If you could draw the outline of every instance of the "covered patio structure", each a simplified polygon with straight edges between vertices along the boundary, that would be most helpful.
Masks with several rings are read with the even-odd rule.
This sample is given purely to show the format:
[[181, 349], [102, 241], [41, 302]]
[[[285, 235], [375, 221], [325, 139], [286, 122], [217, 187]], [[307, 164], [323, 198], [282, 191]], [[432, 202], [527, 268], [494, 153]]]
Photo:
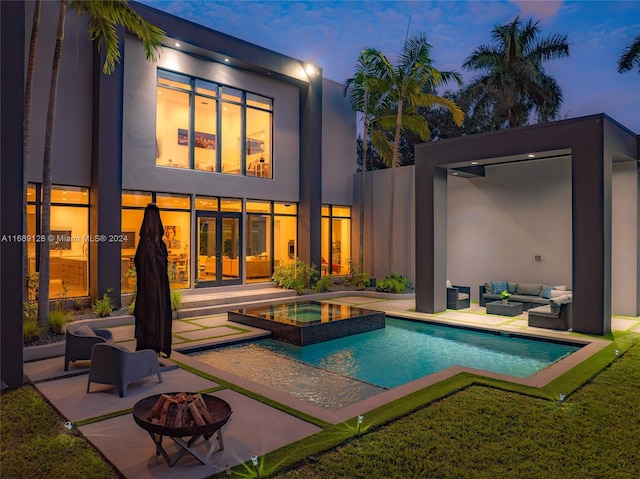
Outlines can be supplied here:
[[612, 284], [612, 216], [613, 164], [619, 162], [631, 162], [636, 181], [632, 196], [635, 209], [629, 216], [626, 234], [630, 236], [628, 256], [631, 260], [630, 270], [625, 273], [625, 287], [631, 297], [636, 316], [640, 314], [640, 256], [638, 252], [640, 197], [640, 173], [638, 169], [640, 137], [603, 114], [428, 143], [416, 147], [415, 193], [416, 229], [416, 266], [416, 311], [432, 313], [446, 310], [447, 250], [447, 179], [449, 175], [472, 178], [485, 176], [486, 167], [503, 164], [557, 158], [569, 158], [571, 167], [571, 207], [572, 251], [573, 331], [586, 334], [605, 335], [611, 331]]

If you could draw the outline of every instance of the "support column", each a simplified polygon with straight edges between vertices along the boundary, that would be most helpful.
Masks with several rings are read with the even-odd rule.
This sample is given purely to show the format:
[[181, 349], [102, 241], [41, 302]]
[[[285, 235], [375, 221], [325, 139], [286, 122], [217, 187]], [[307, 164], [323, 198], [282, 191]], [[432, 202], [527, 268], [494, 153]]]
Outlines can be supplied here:
[[118, 33], [121, 40], [121, 62], [110, 76], [102, 73], [102, 65], [104, 61], [104, 53], [94, 52], [92, 153], [91, 164], [90, 217], [89, 231], [92, 238], [102, 238], [106, 240], [90, 242], [90, 288], [92, 301], [102, 297], [108, 289], [112, 290], [110, 295], [115, 305], [120, 306], [121, 282], [121, 246], [119, 242], [109, 241], [110, 235], [119, 235], [121, 231], [122, 150], [124, 58], [124, 30], [119, 28]]
[[322, 80], [320, 72], [315, 77], [311, 78], [307, 88], [301, 87], [300, 102], [300, 188], [298, 214], [298, 257], [305, 262], [312, 263], [319, 267], [321, 263], [321, 232], [322, 162]]
[[446, 262], [447, 254], [447, 170], [433, 166], [426, 161], [416, 162], [415, 181], [423, 185], [433, 185], [433, 188], [426, 187], [418, 188], [417, 183], [415, 190], [415, 206], [416, 216], [421, 215], [421, 220], [416, 222], [416, 250], [415, 255], [417, 264], [416, 271], [416, 310], [421, 312], [434, 313], [446, 310], [446, 282], [447, 266]]
[[23, 156], [23, 139], [25, 68], [25, 3], [16, 1], [1, 1], [0, 6], [0, 96], [0, 153], [2, 160], [0, 164], [0, 233], [2, 237], [0, 244], [0, 263], [2, 267], [0, 277], [0, 327], [2, 342], [0, 350], [0, 377], [3, 387], [17, 388], [22, 386], [23, 376], [22, 267], [23, 242], [17, 239], [23, 232], [22, 203], [25, 193], [22, 188]]

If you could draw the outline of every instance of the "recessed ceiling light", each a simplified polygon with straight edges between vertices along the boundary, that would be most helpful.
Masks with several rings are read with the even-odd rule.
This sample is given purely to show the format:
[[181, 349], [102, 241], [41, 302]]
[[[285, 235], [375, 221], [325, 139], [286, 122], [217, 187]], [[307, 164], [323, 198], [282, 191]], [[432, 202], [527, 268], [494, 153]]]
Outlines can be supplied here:
[[181, 46], [180, 43], [176, 42], [175, 45], [176, 47], [180, 47]]
[[527, 157], [530, 158], [535, 158], [536, 155], [534, 154], [528, 154]]
[[458, 172], [454, 172], [452, 173], [454, 176], [458, 176], [460, 174]]
[[471, 165], [477, 165], [478, 163], [478, 161], [473, 161], [472, 160]]
[[229, 61], [229, 59], [228, 58], [224, 58], [224, 61], [228, 63]]

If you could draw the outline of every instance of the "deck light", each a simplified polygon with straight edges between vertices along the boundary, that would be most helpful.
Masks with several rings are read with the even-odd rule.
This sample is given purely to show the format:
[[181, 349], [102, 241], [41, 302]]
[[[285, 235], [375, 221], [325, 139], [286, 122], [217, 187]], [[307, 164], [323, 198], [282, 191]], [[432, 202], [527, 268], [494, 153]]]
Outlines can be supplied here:
[[616, 349], [615, 351], [615, 355], [616, 357], [619, 356], [619, 350]]
[[565, 394], [561, 393], [559, 395], [559, 403], [562, 403], [565, 399]]
[[359, 415], [357, 419], [357, 434], [360, 434], [360, 431], [361, 425], [363, 421], [364, 417], [363, 415]]

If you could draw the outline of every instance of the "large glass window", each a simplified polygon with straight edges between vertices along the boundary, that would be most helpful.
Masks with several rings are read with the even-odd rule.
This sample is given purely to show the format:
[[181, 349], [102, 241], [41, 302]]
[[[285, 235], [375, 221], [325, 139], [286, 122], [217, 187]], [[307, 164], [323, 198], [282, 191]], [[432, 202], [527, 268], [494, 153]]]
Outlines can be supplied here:
[[[88, 296], [88, 260], [89, 230], [88, 189], [80, 187], [74, 187], [53, 185], [51, 194], [50, 253], [50, 298], [59, 298]], [[33, 241], [28, 242], [27, 246], [29, 267], [29, 273], [33, 273], [39, 270], [39, 256], [38, 245], [35, 240], [41, 234], [40, 225], [41, 199], [40, 186], [30, 185], [27, 189], [27, 222], [28, 234]]]
[[153, 194], [144, 192], [128, 191], [122, 191], [122, 233], [123, 241], [121, 245], [121, 286], [123, 292], [135, 292], [136, 276], [134, 261], [135, 252], [140, 239], [139, 234], [144, 214], [144, 208], [153, 199], [160, 209], [164, 230], [163, 240], [167, 246], [169, 255], [168, 260], [168, 272], [171, 289], [181, 289], [188, 288], [191, 283], [191, 272], [190, 265], [191, 255], [190, 248], [191, 226], [191, 200], [189, 195], [165, 194]]
[[323, 275], [332, 274], [336, 274], [341, 275], [348, 274], [350, 265], [351, 255], [351, 207], [323, 205], [322, 210], [322, 224], [321, 222], [322, 237], [321, 248], [322, 260], [321, 270]]
[[276, 202], [274, 205], [274, 265], [290, 263], [294, 261], [297, 257], [297, 208], [295, 204], [283, 203]]
[[272, 258], [272, 232], [273, 218], [271, 214], [271, 202], [267, 201], [247, 201], [246, 205], [247, 217], [246, 240], [246, 278], [247, 282], [260, 282], [269, 281], [272, 275], [272, 268], [271, 264]]
[[212, 82], [158, 69], [157, 85], [156, 136], [156, 166], [191, 168], [196, 170], [268, 178], [272, 178], [272, 99]]

